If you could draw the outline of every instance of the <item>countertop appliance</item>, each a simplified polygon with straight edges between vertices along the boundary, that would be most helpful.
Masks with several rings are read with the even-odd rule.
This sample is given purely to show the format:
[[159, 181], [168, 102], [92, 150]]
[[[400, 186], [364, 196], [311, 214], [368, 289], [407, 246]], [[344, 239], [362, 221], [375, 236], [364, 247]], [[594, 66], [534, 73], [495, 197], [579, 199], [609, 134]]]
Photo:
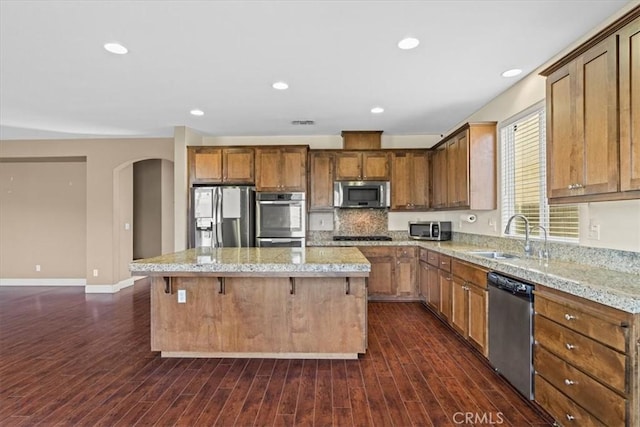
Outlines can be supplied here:
[[256, 197], [256, 246], [261, 247], [277, 246], [282, 247], [304, 247], [306, 234], [306, 200], [304, 192], [277, 193], [259, 192]]
[[333, 241], [391, 241], [392, 239], [391, 237], [382, 235], [375, 235], [367, 236], [363, 235], [353, 236], [341, 235], [333, 236]]
[[410, 238], [418, 240], [425, 240], [442, 241], [451, 240], [452, 234], [452, 223], [449, 221], [416, 221], [408, 223], [408, 233]]
[[489, 322], [488, 326], [489, 342], [489, 363], [522, 394], [531, 401], [534, 397], [533, 382], [533, 360], [532, 355], [533, 333], [533, 293], [534, 285], [494, 272], [488, 272], [489, 302]]
[[334, 207], [345, 208], [386, 208], [390, 207], [390, 183], [387, 181], [334, 181]]
[[255, 205], [255, 188], [246, 186], [217, 186], [215, 187], [194, 187], [191, 194], [192, 206], [192, 217], [190, 222], [189, 247], [250, 247], [255, 246], [255, 225], [254, 221]]

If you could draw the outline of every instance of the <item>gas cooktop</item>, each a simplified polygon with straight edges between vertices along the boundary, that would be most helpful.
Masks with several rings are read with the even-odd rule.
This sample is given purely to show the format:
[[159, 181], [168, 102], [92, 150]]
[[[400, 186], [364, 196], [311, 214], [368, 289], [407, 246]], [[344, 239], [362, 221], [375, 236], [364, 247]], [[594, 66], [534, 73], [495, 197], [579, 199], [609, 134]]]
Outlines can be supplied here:
[[374, 235], [372, 236], [333, 236], [333, 241], [391, 241], [392, 239], [391, 237], [382, 235]]

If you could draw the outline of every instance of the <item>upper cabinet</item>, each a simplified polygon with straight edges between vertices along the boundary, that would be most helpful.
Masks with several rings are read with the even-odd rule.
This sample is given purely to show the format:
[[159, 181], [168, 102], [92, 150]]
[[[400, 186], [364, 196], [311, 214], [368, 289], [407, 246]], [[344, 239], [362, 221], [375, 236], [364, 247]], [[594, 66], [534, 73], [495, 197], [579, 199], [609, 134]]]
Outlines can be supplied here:
[[189, 184], [220, 184], [224, 183], [233, 184], [254, 184], [254, 151], [252, 147], [235, 147], [189, 146], [187, 150], [189, 170]]
[[340, 151], [336, 152], [336, 163], [335, 170], [336, 180], [344, 181], [357, 180], [384, 181], [389, 180], [389, 157], [386, 151], [373, 150], [375, 151]]
[[640, 144], [637, 134], [640, 129], [640, 91], [638, 87], [640, 51], [639, 21], [640, 7], [635, 9], [541, 73], [546, 76], [547, 152], [547, 191], [550, 203], [569, 203], [640, 198]]
[[391, 209], [400, 211], [415, 210], [426, 210], [429, 206], [429, 163], [428, 152], [425, 150], [396, 150], [391, 153], [392, 170], [391, 183]]
[[432, 189], [431, 206], [435, 209], [447, 208], [447, 182], [448, 178], [447, 173], [447, 145], [442, 145], [437, 149], [433, 151], [432, 158], [432, 171], [431, 175]]
[[431, 206], [435, 209], [464, 209], [487, 210], [496, 209], [496, 122], [480, 122], [478, 123], [467, 123], [445, 138], [436, 146], [433, 157], [431, 178], [433, 190]]
[[308, 186], [309, 190], [308, 205], [310, 211], [325, 210], [333, 210], [333, 193], [334, 171], [335, 153], [330, 151], [309, 151], [309, 167]]
[[640, 17], [635, 20], [618, 32], [619, 40], [619, 52], [620, 56], [619, 67], [620, 101], [620, 165], [621, 191], [627, 191], [640, 190]]
[[343, 149], [348, 150], [381, 149], [381, 137], [382, 131], [343, 131], [342, 134], [343, 140]]
[[306, 167], [308, 146], [282, 146], [270, 147], [256, 147], [256, 164], [255, 168], [256, 178], [256, 191], [271, 191], [275, 192], [286, 191], [291, 191], [302, 192], [306, 191]]

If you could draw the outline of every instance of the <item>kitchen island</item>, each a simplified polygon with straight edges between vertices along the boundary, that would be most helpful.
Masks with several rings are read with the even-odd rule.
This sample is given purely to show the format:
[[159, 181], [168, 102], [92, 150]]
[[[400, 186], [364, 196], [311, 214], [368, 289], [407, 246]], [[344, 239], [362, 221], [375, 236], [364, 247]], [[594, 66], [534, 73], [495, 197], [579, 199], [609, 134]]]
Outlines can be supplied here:
[[352, 247], [326, 248], [198, 248], [133, 262], [129, 265], [132, 274], [151, 276], [151, 350], [160, 351], [163, 357], [248, 357], [271, 358], [325, 358], [352, 359], [365, 352], [367, 344], [367, 296], [366, 281], [371, 265], [358, 249]]

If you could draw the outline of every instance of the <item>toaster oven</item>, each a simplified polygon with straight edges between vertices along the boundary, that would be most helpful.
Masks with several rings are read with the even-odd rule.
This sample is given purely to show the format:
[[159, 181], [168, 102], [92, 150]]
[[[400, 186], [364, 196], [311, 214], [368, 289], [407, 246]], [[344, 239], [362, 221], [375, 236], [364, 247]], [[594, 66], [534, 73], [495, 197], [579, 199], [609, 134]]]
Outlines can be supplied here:
[[425, 240], [442, 241], [451, 240], [452, 232], [452, 223], [449, 221], [417, 221], [408, 223], [408, 233], [410, 238], [418, 240]]

